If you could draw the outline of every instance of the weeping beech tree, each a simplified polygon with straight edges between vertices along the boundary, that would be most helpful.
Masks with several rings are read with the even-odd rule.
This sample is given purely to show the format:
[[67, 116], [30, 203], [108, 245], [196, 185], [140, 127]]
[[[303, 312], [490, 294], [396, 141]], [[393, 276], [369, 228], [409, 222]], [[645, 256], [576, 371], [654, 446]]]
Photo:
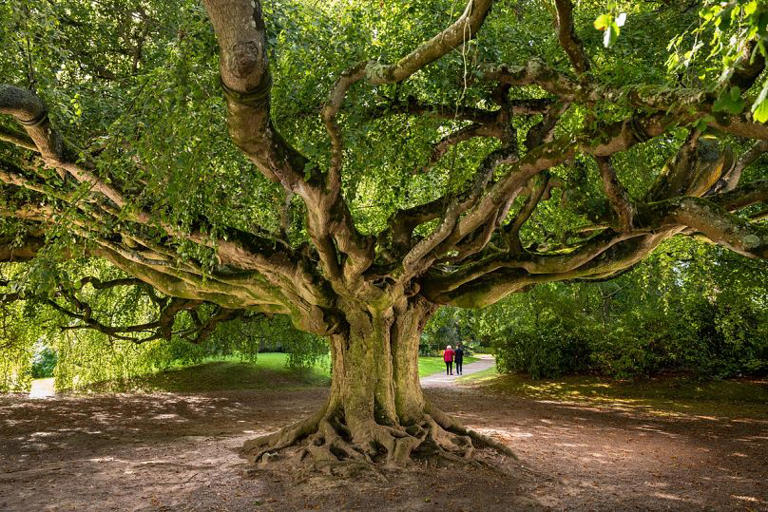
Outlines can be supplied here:
[[[414, 456], [469, 457], [475, 446], [509, 451], [503, 444], [467, 429], [428, 402], [419, 386], [417, 362], [420, 332], [440, 305], [478, 308], [546, 282], [609, 279], [631, 269], [663, 241], [677, 235], [699, 236], [751, 258], [768, 258], [768, 230], [760, 224], [768, 191], [760, 158], [768, 146], [768, 129], [743, 104], [763, 72], [765, 24], [738, 3], [730, 22], [711, 29], [722, 37], [735, 30], [737, 43], [720, 79], [712, 78], [712, 57], [679, 73], [664, 68], [665, 46], [699, 13], [668, 2], [626, 3], [631, 15], [604, 13], [598, 1], [575, 10], [571, 1], [501, 2], [470, 0], [459, 12], [442, 2], [264, 4], [259, 0], [214, 0], [163, 2], [94, 3], [73, 1], [6, 7], [4, 51], [18, 47], [18, 54], [3, 60], [3, 71], [15, 85], [0, 85], [4, 237], [0, 254], [4, 261], [33, 261], [43, 253], [57, 262], [82, 257], [106, 260], [128, 277], [107, 283], [82, 280], [77, 286], [147, 286], [159, 293], [160, 319], [147, 328], [163, 328], [152, 339], [172, 336], [174, 319], [207, 304], [217, 309], [194, 333], [246, 312], [288, 316], [299, 329], [329, 338], [334, 372], [328, 402], [312, 417], [244, 446], [253, 461], [298, 445], [301, 457], [316, 461], [359, 460], [401, 465]], [[134, 333], [97, 321], [75, 291], [59, 289], [52, 300], [70, 300], [75, 320], [140, 341]]]

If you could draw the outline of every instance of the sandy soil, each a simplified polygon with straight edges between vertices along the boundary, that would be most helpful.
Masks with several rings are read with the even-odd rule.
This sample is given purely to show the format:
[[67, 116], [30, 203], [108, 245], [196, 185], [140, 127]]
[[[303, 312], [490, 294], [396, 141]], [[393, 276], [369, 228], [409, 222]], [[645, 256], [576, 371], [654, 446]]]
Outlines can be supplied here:
[[291, 474], [249, 469], [234, 451], [245, 440], [305, 416], [322, 402], [327, 391], [320, 389], [289, 392], [239, 392], [187, 395], [162, 394], [61, 397], [37, 400], [16, 396], [0, 396], [0, 511], [166, 510], [293, 511], [305, 510], [472, 511], [542, 510], [768, 510], [768, 422], [746, 419], [662, 418], [631, 411], [540, 402], [479, 393], [476, 389], [428, 389], [430, 398], [469, 425], [506, 441], [520, 456], [520, 462], [502, 462], [495, 454], [483, 453], [480, 459], [497, 467], [481, 466], [428, 467], [418, 464], [402, 472], [364, 473], [354, 480], [316, 474]]

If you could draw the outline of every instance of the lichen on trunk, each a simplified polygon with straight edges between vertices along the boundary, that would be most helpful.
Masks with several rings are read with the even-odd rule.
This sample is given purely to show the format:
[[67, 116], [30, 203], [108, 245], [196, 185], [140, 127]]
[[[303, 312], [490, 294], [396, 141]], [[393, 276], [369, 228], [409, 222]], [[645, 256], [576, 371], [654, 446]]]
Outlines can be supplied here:
[[329, 398], [323, 407], [312, 416], [267, 436], [249, 441], [244, 445], [243, 454], [253, 462], [277, 458], [288, 453], [302, 461], [308, 459], [320, 464], [344, 461], [358, 461], [404, 467], [413, 458], [446, 458], [452, 460], [465, 460], [470, 458], [476, 446], [495, 448], [510, 456], [512, 452], [504, 445], [464, 427], [428, 402], [421, 389], [418, 372], [418, 349], [421, 332], [434, 307], [426, 301], [403, 302], [382, 315], [361, 310], [346, 314], [350, 325], [344, 334], [331, 335], [332, 379]]

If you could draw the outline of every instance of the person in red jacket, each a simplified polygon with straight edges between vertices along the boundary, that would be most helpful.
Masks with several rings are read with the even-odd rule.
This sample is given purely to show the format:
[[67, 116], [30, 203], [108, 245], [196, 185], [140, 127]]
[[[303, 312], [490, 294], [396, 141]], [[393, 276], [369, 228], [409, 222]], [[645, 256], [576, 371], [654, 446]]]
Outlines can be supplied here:
[[454, 352], [449, 344], [444, 351], [443, 355], [446, 366], [446, 375], [453, 375], [453, 368]]

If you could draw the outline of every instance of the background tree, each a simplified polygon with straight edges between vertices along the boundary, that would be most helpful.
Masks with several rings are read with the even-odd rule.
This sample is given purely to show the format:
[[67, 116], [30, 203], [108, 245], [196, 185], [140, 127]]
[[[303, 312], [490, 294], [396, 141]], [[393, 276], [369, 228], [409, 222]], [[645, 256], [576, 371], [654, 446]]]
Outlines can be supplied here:
[[768, 371], [768, 292], [766, 285], [768, 270], [762, 262], [741, 258], [718, 247], [696, 242], [690, 239], [677, 238], [665, 242], [658, 251], [631, 271], [613, 280], [594, 283], [554, 283], [539, 287], [525, 294], [511, 296], [476, 314], [474, 336], [489, 338], [497, 354], [497, 365], [502, 372], [523, 372], [534, 378], [548, 378], [577, 373], [598, 374], [616, 378], [651, 377], [663, 372], [682, 372], [700, 379], [766, 375]]
[[[704, 36], [684, 32], [699, 13], [660, 2], [585, 2], [577, 11], [569, 0], [526, 2], [470, 0], [458, 10], [450, 1], [265, 3], [255, 0], [204, 0], [204, 10], [193, 0], [112, 2], [42, 1], [1, 6], [4, 51], [0, 64], [6, 85], [0, 87], [2, 130], [3, 233], [2, 260], [46, 259], [52, 267], [79, 257], [105, 260], [125, 274], [114, 281], [50, 282], [36, 291], [73, 314], [74, 321], [134, 339], [144, 325], [126, 327], [94, 321], [93, 308], [79, 297], [82, 287], [138, 286], [157, 299], [153, 336], [172, 337], [178, 322], [191, 322], [192, 340], [210, 324], [245, 314], [287, 315], [299, 329], [330, 338], [334, 374], [328, 403], [311, 418], [245, 447], [254, 460], [310, 437], [301, 453], [317, 460], [355, 459], [403, 464], [413, 455], [470, 456], [474, 445], [505, 446], [466, 429], [427, 402], [418, 384], [417, 358], [420, 331], [437, 306], [481, 307], [541, 284], [579, 279], [605, 280], [630, 269], [670, 236], [698, 234], [750, 258], [768, 257], [768, 233], [758, 222], [768, 189], [757, 164], [768, 142], [768, 127], [760, 123], [764, 95], [750, 92], [764, 69], [765, 8], [754, 2], [732, 2], [727, 10], [706, 11], [712, 42], [731, 35], [737, 54], [711, 65], [713, 58], [689, 62], [685, 77], [666, 63], [668, 41], [675, 36], [679, 47]], [[26, 297], [12, 280], [5, 300]]]

